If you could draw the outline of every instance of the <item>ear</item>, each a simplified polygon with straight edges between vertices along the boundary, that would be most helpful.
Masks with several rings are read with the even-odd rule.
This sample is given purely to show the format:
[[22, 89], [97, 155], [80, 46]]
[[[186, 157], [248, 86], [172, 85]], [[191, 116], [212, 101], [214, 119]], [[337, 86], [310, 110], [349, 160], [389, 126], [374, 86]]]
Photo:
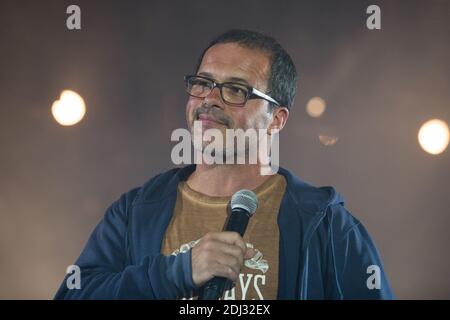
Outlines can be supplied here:
[[271, 135], [271, 130], [273, 130], [277, 132], [281, 131], [285, 125], [289, 116], [289, 109], [285, 107], [281, 106], [274, 108], [272, 116], [272, 120], [267, 130], [267, 134]]

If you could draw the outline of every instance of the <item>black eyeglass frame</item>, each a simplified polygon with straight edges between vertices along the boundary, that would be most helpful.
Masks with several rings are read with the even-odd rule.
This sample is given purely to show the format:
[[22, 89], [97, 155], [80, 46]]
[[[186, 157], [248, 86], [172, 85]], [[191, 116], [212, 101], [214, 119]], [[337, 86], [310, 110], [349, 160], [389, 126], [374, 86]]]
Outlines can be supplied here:
[[[214, 90], [215, 87], [219, 88], [222, 100], [227, 104], [235, 106], [244, 106], [249, 99], [263, 99], [270, 102], [275, 104], [277, 107], [281, 105], [275, 99], [251, 86], [245, 84], [234, 82], [227, 82], [219, 83], [214, 80], [210, 78], [198, 75], [185, 75], [184, 79], [186, 87], [186, 92], [191, 96], [199, 98], [203, 98], [207, 97], [201, 97], [193, 95], [188, 91], [188, 80], [192, 78], [199, 78], [203, 79], [212, 83], [212, 88], [211, 86], [210, 92]], [[229, 102], [224, 99], [222, 91], [222, 86], [229, 84], [238, 85], [247, 88], [247, 94], [243, 103], [233, 103]]]

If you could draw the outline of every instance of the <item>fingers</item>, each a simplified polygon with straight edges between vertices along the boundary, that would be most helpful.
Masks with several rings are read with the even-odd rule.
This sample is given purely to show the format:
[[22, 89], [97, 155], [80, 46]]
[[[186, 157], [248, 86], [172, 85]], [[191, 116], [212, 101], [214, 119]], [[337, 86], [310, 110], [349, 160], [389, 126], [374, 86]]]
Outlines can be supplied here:
[[244, 258], [245, 260], [253, 258], [253, 256], [258, 252], [255, 249], [251, 248], [247, 248], [245, 253]]
[[213, 271], [212, 273], [213, 277], [215, 276], [222, 277], [226, 278], [234, 282], [238, 279], [240, 272], [240, 270], [236, 270], [236, 268], [228, 265], [217, 262], [217, 263], [213, 264], [212, 269], [213, 267]]
[[234, 258], [238, 260], [237, 262], [238, 264], [242, 264], [244, 259], [244, 253], [240, 247], [238, 246], [214, 240], [210, 240], [206, 242], [205, 242], [203, 246], [204, 250], [209, 251], [213, 253], [217, 251], [218, 251], [224, 255], [226, 256], [224, 257]]
[[242, 250], [244, 253], [246, 249], [246, 245], [244, 241], [240, 235], [236, 232], [226, 231], [222, 232], [213, 232], [207, 233], [203, 239], [217, 240], [218, 241], [227, 243], [233, 245], [239, 246]]
[[[218, 254], [215, 259], [216, 259], [217, 264], [218, 263], [222, 266], [229, 267], [225, 271], [230, 274], [228, 275], [230, 276], [224, 276], [228, 278], [231, 277], [236, 277], [230, 280], [236, 280], [240, 272], [240, 270], [243, 264], [243, 255], [237, 256], [230, 255], [226, 254]], [[219, 269], [218, 272], [222, 272], [222, 269]]]
[[234, 232], [217, 232], [206, 234], [195, 247], [193, 247], [191, 252], [192, 272], [192, 276], [194, 283], [199, 287], [215, 276], [224, 277], [233, 281], [237, 280], [239, 276], [240, 270], [244, 263], [244, 257], [247, 251], [245, 243], [240, 235]]

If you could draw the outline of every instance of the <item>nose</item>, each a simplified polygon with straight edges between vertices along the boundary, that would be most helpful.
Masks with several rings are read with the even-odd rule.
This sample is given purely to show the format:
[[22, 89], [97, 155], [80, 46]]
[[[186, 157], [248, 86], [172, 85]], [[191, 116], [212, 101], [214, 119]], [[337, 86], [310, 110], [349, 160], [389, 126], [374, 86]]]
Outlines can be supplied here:
[[224, 106], [224, 103], [222, 99], [220, 90], [218, 87], [214, 87], [204, 99], [205, 103], [212, 106], [218, 106], [221, 108], [225, 107]]

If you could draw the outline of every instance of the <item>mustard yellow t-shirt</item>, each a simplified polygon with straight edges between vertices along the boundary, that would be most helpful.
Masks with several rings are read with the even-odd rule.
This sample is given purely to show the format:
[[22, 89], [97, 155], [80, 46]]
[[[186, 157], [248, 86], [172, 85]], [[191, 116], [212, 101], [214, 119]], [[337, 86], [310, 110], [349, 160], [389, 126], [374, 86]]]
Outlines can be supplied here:
[[[222, 300], [259, 300], [276, 299], [278, 286], [279, 234], [277, 220], [280, 204], [285, 191], [286, 183], [284, 176], [277, 174], [270, 177], [253, 191], [257, 195], [259, 204], [255, 214], [251, 217], [243, 238], [248, 247], [253, 247], [258, 253], [251, 259], [246, 260], [238, 279], [232, 289], [225, 291]], [[187, 251], [195, 245], [207, 232], [223, 230], [224, 223], [227, 217], [227, 205], [232, 197], [213, 197], [202, 194], [191, 189], [186, 182], [181, 182], [178, 187], [177, 198], [173, 217], [166, 231], [161, 251], [164, 255], [176, 254]], [[193, 296], [186, 299], [198, 298]]]

